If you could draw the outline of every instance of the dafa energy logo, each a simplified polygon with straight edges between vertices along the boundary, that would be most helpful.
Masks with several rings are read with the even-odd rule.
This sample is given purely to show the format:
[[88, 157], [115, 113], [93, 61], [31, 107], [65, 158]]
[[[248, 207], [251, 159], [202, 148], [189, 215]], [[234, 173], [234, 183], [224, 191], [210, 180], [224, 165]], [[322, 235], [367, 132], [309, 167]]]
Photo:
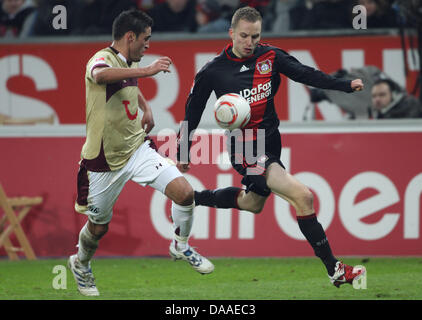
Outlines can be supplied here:
[[240, 95], [247, 100], [249, 104], [251, 104], [267, 98], [271, 95], [271, 81], [269, 81], [265, 83], [261, 83], [251, 89], [244, 89], [239, 92]]

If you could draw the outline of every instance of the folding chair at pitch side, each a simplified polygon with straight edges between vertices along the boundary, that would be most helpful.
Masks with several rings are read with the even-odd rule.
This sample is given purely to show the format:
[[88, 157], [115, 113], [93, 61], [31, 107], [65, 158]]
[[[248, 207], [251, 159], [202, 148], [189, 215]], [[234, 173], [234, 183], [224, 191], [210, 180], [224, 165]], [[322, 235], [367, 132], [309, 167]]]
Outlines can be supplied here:
[[[4, 247], [11, 261], [12, 260], [19, 260], [18, 252], [23, 252], [28, 260], [35, 260], [36, 258], [35, 254], [27, 237], [20, 223], [25, 217], [34, 205], [42, 204], [43, 200], [42, 197], [18, 197], [8, 198], [0, 182], [0, 206], [3, 210], [4, 215], [0, 217], [0, 248]], [[9, 237], [13, 233], [14, 233], [21, 247], [14, 247]], [[16, 212], [16, 214], [14, 210], [20, 210]]]

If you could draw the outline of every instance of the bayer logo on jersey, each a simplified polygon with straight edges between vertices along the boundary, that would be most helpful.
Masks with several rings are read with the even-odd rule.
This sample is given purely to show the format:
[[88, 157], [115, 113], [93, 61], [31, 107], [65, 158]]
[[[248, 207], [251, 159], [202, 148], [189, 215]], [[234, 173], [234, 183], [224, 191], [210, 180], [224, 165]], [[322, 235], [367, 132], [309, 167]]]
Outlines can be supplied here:
[[243, 128], [249, 122], [251, 114], [250, 113], [250, 106], [246, 99], [245, 99], [240, 95], [236, 93], [229, 93], [220, 97], [216, 102], [214, 106], [214, 115], [218, 126], [224, 129], [233, 130], [239, 128]]

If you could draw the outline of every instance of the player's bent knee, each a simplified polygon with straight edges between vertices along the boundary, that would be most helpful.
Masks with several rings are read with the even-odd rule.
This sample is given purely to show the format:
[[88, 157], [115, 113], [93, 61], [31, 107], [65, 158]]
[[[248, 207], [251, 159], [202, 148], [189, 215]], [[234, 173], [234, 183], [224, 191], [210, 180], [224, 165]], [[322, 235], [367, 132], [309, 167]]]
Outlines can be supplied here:
[[179, 177], [170, 182], [166, 189], [165, 194], [175, 203], [182, 206], [186, 206], [191, 205], [194, 201], [194, 191], [190, 184], [189, 184], [185, 178]]
[[183, 190], [178, 198], [174, 202], [182, 206], [187, 206], [191, 205], [194, 201], [194, 192], [191, 186], [190, 185], [184, 190]]
[[306, 189], [304, 192], [304, 198], [306, 203], [310, 205], [313, 205], [314, 196], [312, 192], [307, 188]]
[[263, 209], [263, 205], [257, 204], [258, 203], [253, 203], [249, 205], [247, 209], [249, 211], [252, 213], [257, 214], [261, 213]]
[[261, 213], [264, 207], [267, 197], [261, 196], [252, 192], [248, 192], [242, 191], [239, 195], [237, 201], [238, 209], [248, 211], [252, 213], [257, 214]]
[[108, 229], [108, 223], [106, 224], [95, 224], [90, 221], [89, 222], [88, 229], [93, 236], [98, 240], [100, 239], [107, 233]]
[[262, 212], [264, 205], [259, 203], [254, 202], [250, 201], [252, 202], [240, 203], [239, 206], [241, 210], [245, 210], [255, 214], [258, 214]]
[[295, 201], [299, 208], [301, 208], [305, 210], [309, 208], [313, 208], [313, 204], [314, 198], [313, 194], [308, 188], [304, 188], [297, 199], [294, 199], [297, 201]]
[[253, 207], [249, 210], [251, 213], [258, 214], [262, 212], [263, 207], [261, 207], [255, 206], [257, 207]]

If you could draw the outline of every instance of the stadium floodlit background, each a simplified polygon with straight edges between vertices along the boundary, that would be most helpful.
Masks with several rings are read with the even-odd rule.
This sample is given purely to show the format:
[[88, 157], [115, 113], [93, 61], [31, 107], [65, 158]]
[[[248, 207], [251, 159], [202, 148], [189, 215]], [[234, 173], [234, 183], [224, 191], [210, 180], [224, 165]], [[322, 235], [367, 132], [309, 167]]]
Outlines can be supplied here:
[[[84, 78], [86, 62], [95, 52], [111, 44], [111, 22], [120, 11], [133, 7], [147, 11], [156, 21], [150, 48], [140, 64], [145, 66], [163, 54], [172, 58], [171, 73], [139, 80], [139, 86], [154, 112], [156, 126], [151, 134], [158, 146], [174, 143], [179, 124], [184, 115], [184, 104], [196, 72], [229, 43], [227, 30], [232, 12], [240, 5], [255, 6], [264, 16], [262, 40], [284, 49], [303, 63], [324, 71], [363, 78], [366, 88], [353, 99], [348, 96], [333, 96], [284, 78], [274, 101], [281, 121], [283, 148], [282, 157], [288, 171], [311, 188], [315, 195], [317, 212], [336, 256], [375, 257], [379, 256], [420, 257], [413, 262], [418, 264], [422, 255], [421, 222], [422, 164], [422, 119], [377, 119], [371, 104], [371, 86], [375, 77], [369, 70], [376, 70], [397, 83], [405, 93], [421, 100], [420, 56], [421, 52], [422, 16], [420, 1], [266, 0], [261, 1], [233, 0], [129, 0], [125, 1], [97, 0], [60, 1], [48, 0], [2, 0], [0, 26], [0, 182], [8, 196], [43, 197], [42, 204], [34, 206], [21, 224], [38, 258], [62, 259], [74, 253], [79, 231], [86, 219], [74, 211], [79, 156], [85, 135], [85, 95]], [[191, 241], [205, 255], [212, 257], [269, 257], [276, 258], [299, 257], [313, 257], [313, 252], [298, 228], [293, 210], [282, 199], [271, 196], [260, 215], [234, 210], [200, 207], [196, 209]], [[166, 256], [171, 235], [170, 202], [159, 192], [128, 183], [116, 204], [110, 230], [103, 239], [95, 257], [137, 257]], [[216, 99], [213, 94], [201, 121], [198, 142], [209, 144], [209, 153], [201, 155], [202, 164], [194, 165], [186, 176], [195, 189], [213, 189], [231, 185], [240, 186], [240, 177], [228, 163], [224, 143], [214, 144], [224, 135], [216, 127], [211, 108]], [[356, 5], [367, 5], [367, 25], [353, 19], [363, 11], [352, 11]], [[0, 247], [0, 273], [7, 268], [8, 253]], [[4, 219], [0, 234], [9, 225]], [[410, 297], [421, 299], [420, 290]], [[13, 233], [9, 239], [16, 244], [17, 238]]]

